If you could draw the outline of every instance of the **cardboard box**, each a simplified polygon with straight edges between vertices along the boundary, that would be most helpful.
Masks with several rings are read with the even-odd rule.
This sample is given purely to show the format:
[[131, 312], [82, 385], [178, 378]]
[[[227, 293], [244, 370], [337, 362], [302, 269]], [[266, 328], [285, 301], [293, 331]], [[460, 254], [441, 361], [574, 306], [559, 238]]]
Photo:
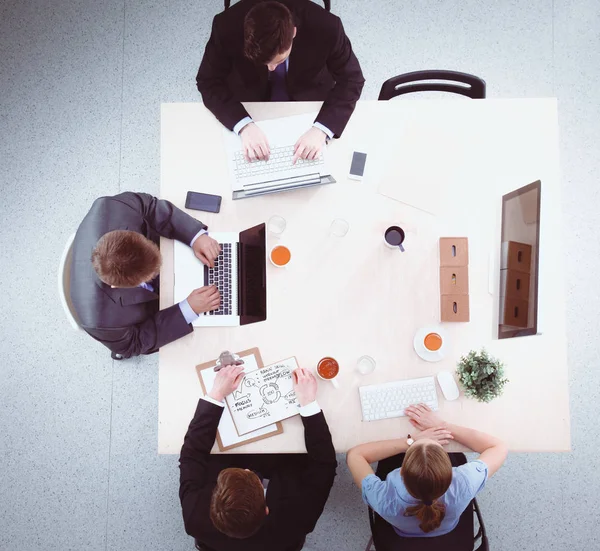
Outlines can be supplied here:
[[531, 273], [532, 246], [528, 244], [511, 241], [503, 242], [501, 248], [501, 270], [506, 269], [514, 270], [527, 273]]
[[467, 266], [459, 266], [457, 267], [440, 267], [440, 295], [469, 295], [469, 271]]
[[469, 295], [441, 295], [441, 322], [466, 322], [470, 321]]
[[464, 237], [444, 237], [439, 239], [440, 257], [440, 266], [468, 266], [469, 262], [468, 253], [468, 238]]
[[500, 296], [505, 296], [522, 300], [529, 301], [531, 278], [530, 274], [514, 270], [506, 269], [500, 271]]
[[500, 299], [501, 310], [500, 314], [501, 324], [511, 326], [523, 328], [528, 327], [529, 304], [528, 301], [505, 296]]

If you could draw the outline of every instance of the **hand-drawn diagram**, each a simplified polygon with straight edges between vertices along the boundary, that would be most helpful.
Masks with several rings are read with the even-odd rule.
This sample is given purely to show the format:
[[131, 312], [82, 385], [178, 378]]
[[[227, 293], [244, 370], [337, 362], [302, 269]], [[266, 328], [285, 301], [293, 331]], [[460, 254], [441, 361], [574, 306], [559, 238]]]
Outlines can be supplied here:
[[226, 400], [239, 435], [245, 434], [277, 421], [285, 419], [298, 413], [298, 403], [292, 380], [292, 371], [297, 368], [297, 361], [293, 357], [261, 369], [257, 369], [246, 374], [237, 388]]

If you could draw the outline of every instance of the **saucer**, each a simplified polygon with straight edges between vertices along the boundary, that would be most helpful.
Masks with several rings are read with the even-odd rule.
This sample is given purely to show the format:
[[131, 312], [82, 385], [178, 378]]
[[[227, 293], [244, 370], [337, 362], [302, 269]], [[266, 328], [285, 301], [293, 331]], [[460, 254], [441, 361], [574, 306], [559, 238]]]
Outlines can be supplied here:
[[[439, 326], [428, 326], [420, 329], [416, 332], [413, 343], [416, 353], [424, 360], [430, 362], [436, 362], [443, 359], [447, 341], [448, 338], [444, 330]], [[427, 349], [424, 344], [424, 339], [428, 333], [437, 333], [442, 339], [442, 345], [438, 351], [432, 351]]]

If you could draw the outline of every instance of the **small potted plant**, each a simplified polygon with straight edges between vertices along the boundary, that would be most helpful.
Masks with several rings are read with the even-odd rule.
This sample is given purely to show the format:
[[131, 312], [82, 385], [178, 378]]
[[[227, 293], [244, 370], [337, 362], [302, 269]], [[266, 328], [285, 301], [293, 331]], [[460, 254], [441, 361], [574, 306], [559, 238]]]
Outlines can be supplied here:
[[457, 374], [460, 382], [464, 389], [465, 395], [481, 402], [489, 402], [502, 394], [504, 385], [509, 381], [504, 378], [504, 366], [500, 361], [488, 355], [484, 348], [479, 352], [471, 350], [467, 356], [462, 356], [457, 366]]

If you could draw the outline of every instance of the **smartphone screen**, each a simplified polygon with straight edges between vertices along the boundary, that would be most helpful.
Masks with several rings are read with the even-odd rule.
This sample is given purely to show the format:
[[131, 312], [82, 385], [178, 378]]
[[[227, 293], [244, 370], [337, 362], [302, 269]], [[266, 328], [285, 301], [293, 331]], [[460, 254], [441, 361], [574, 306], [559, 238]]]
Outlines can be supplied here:
[[359, 176], [363, 177], [366, 161], [366, 157], [367, 157], [366, 153], [354, 152], [351, 164], [350, 171], [350, 175]]
[[222, 198], [219, 196], [189, 191], [187, 195], [186, 204], [186, 208], [208, 212], [219, 213]]

